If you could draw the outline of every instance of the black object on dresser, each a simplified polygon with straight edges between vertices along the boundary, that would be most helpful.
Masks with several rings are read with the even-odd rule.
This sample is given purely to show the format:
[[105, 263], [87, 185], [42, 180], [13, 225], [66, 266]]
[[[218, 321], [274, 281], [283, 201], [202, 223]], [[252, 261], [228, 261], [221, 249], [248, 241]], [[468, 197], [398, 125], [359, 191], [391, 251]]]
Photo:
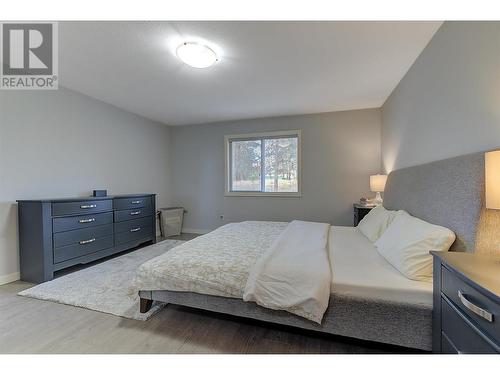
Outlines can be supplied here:
[[36, 200], [18, 200], [20, 261], [21, 280], [38, 283], [53, 279], [54, 272], [77, 264], [87, 263], [137, 246], [145, 242], [156, 243], [156, 235], [155, 194], [139, 194], [133, 195]]
[[433, 312], [433, 351], [437, 353], [463, 353], [467, 354], [482, 353], [500, 353], [500, 257], [490, 257], [477, 255], [469, 253], [449, 252], [431, 252], [434, 257], [434, 275]]
[[362, 219], [375, 207], [368, 207], [354, 202], [353, 206], [354, 220], [353, 219], [354, 225], [355, 226], [357, 226]]

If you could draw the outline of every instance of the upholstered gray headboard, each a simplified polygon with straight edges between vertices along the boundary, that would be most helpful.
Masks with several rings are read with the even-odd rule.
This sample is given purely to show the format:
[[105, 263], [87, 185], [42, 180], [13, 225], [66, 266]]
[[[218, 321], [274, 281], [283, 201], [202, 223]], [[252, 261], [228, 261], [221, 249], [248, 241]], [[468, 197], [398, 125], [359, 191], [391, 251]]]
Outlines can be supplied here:
[[428, 222], [446, 227], [454, 231], [457, 238], [451, 249], [455, 251], [473, 251], [484, 194], [484, 153], [477, 153], [433, 162], [422, 165], [395, 170], [389, 174], [384, 195], [384, 207], [391, 210], [403, 209], [412, 215]]

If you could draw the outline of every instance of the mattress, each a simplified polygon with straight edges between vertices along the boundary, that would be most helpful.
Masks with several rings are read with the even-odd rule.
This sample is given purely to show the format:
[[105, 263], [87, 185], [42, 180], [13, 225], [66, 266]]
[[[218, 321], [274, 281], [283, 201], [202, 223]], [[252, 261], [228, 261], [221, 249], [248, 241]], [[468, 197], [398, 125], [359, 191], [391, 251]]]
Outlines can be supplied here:
[[355, 227], [331, 226], [329, 240], [329, 250], [330, 264], [332, 271], [332, 279], [331, 292], [336, 294], [369, 299], [389, 301], [400, 303], [418, 304], [432, 306], [432, 283], [412, 280], [405, 277], [379, 254], [373, 244]]
[[[248, 221], [244, 222], [228, 224], [213, 231], [174, 248], [164, 254], [150, 260], [139, 267], [134, 280], [132, 293], [142, 290], [152, 291], [157, 290], [165, 290], [181, 292], [192, 292], [223, 297], [242, 298], [250, 270], [260, 257], [285, 229], [288, 223], [282, 222]], [[365, 299], [406, 303], [432, 306], [432, 284], [407, 279], [380, 256], [371, 242], [354, 227], [341, 227], [331, 226], [329, 236], [329, 259], [333, 275], [331, 289], [331, 293]], [[153, 246], [162, 246], [161, 243]]]

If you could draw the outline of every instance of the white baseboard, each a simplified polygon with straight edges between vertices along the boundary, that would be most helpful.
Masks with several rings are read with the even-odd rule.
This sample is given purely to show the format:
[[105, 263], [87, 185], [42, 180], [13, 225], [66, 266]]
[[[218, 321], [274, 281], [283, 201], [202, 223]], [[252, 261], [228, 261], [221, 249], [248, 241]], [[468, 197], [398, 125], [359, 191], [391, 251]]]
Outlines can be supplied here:
[[20, 272], [17, 272], [6, 275], [0, 275], [0, 285], [6, 284], [11, 282], [16, 281], [20, 279]]
[[211, 230], [198, 229], [186, 228], [182, 228], [182, 233], [193, 234], [200, 234], [200, 235], [209, 233]]

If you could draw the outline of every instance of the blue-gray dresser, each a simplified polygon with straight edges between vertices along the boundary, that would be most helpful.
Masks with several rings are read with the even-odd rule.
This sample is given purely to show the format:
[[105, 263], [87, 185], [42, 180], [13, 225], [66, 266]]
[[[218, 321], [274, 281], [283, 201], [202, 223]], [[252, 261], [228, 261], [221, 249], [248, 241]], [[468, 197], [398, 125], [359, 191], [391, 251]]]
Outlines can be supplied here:
[[500, 353], [500, 257], [491, 257], [459, 252], [431, 252], [434, 257], [434, 277], [433, 312], [433, 349], [434, 353], [457, 354], [477, 354]]
[[135, 194], [131, 195], [35, 200], [18, 200], [20, 261], [21, 280], [38, 283], [53, 279], [54, 272], [78, 264], [85, 264], [110, 255], [139, 246], [142, 243], [156, 243], [156, 219], [155, 194]]

